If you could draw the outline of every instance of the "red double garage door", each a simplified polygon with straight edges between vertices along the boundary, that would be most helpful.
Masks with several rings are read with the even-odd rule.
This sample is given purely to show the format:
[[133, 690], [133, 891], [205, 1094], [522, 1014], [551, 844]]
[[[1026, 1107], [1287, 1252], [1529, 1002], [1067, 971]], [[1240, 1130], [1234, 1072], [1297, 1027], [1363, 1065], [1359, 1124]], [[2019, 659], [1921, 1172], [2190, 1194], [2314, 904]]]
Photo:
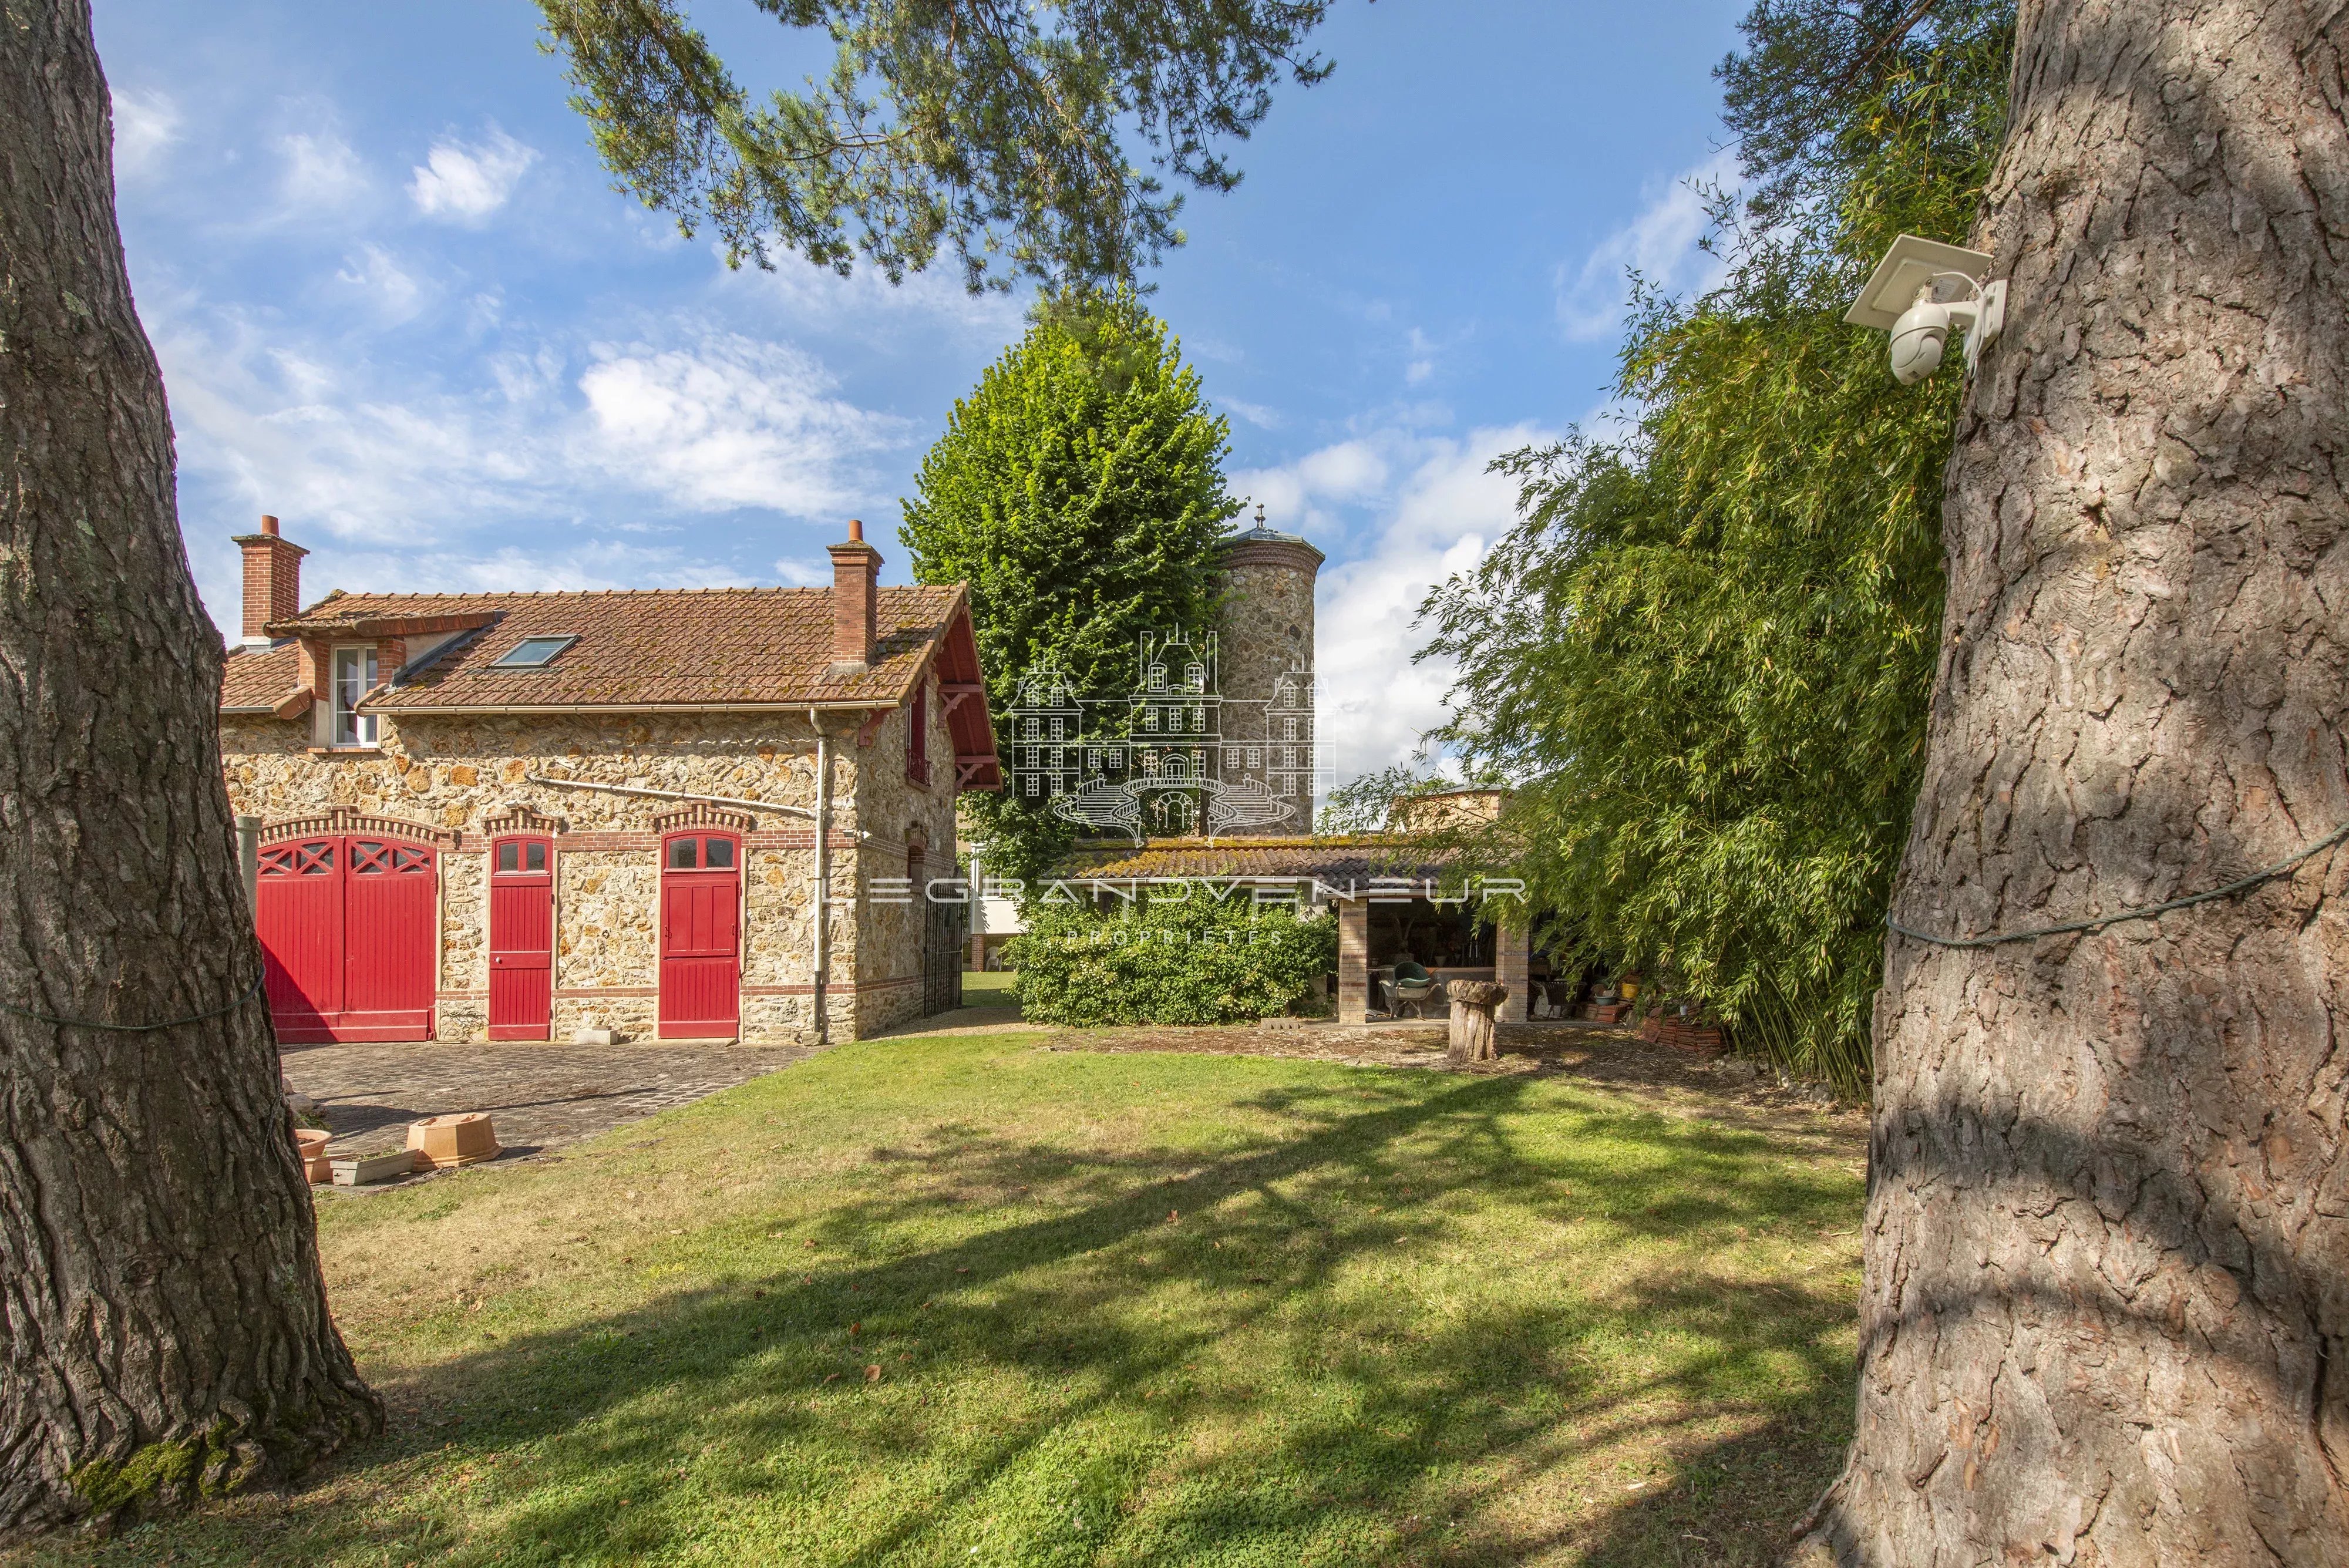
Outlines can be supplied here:
[[353, 835], [308, 837], [265, 846], [261, 852], [256, 893], [258, 929], [265, 955], [267, 992], [280, 1041], [290, 1043], [431, 1039], [437, 955], [438, 853], [431, 846], [390, 837]]

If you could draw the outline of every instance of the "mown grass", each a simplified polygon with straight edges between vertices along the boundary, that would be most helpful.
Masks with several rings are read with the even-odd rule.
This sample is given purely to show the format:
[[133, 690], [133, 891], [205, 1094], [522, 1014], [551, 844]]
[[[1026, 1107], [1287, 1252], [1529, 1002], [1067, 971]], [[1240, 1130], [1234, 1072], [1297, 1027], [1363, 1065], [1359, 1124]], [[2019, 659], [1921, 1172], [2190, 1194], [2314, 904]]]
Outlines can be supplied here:
[[394, 1431], [285, 1498], [252, 1498], [28, 1555], [71, 1563], [1032, 1564], [1749, 1563], [1769, 1561], [1832, 1468], [1847, 1428], [1861, 1177], [1857, 1133], [1846, 1123], [1721, 1107], [1718, 1119], [1548, 1075], [1472, 1076], [1236, 1057], [1084, 1054], [1024, 1034], [857, 1044], [543, 1162], [461, 1172], [402, 1192], [326, 1197], [320, 1219], [336, 1309], [363, 1367], [393, 1403]]
[[966, 971], [963, 976], [965, 1005], [982, 1007], [1018, 1007], [1020, 1003], [1017, 989], [1018, 975], [1013, 971]]

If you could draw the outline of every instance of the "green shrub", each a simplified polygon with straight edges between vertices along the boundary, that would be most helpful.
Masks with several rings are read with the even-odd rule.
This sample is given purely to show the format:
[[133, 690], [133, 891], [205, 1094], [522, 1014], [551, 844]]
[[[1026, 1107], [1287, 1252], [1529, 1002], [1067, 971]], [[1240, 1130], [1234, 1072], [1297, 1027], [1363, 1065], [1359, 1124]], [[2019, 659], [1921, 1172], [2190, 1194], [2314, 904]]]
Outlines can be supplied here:
[[1321, 1012], [1321, 978], [1336, 969], [1336, 919], [1328, 914], [1301, 918], [1292, 906], [1255, 904], [1246, 891], [1223, 888], [1226, 897], [1216, 898], [1206, 884], [1150, 887], [1145, 898], [1105, 910], [1063, 903], [1037, 903], [1027, 910], [1028, 932], [1008, 944], [1007, 961], [1016, 969], [1024, 1017], [1073, 1027], [1117, 1024], [1206, 1024], [1246, 1022], [1289, 1012]]

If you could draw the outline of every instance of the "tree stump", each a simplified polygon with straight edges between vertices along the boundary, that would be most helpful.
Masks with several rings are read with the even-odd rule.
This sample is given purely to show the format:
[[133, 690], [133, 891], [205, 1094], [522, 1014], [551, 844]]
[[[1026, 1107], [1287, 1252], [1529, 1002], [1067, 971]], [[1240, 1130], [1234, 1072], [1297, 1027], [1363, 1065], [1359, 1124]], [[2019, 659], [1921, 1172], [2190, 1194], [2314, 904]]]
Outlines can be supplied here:
[[1507, 987], [1494, 982], [1454, 980], [1446, 983], [1446, 991], [1450, 1002], [1448, 1046], [1451, 1059], [1462, 1063], [1489, 1061], [1498, 1057], [1495, 1041], [1495, 1012], [1509, 993]]

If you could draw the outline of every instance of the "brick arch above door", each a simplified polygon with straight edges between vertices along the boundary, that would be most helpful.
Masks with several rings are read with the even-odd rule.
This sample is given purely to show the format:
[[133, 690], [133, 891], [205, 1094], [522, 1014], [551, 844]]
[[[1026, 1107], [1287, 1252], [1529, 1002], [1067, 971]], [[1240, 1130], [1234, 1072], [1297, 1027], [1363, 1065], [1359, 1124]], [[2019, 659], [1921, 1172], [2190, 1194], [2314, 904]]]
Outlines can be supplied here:
[[656, 813], [650, 820], [651, 832], [663, 835], [685, 831], [708, 831], [748, 835], [755, 830], [756, 821], [750, 814], [722, 808], [703, 801], [695, 801], [688, 804]]
[[481, 820], [479, 830], [484, 836], [498, 837], [521, 835], [556, 836], [567, 830], [567, 818], [543, 813], [524, 802], [511, 802], [492, 811]]
[[264, 845], [295, 839], [336, 836], [362, 836], [398, 838], [453, 850], [460, 836], [456, 830], [409, 819], [371, 815], [348, 806], [335, 806], [323, 813], [264, 824], [259, 837]]

